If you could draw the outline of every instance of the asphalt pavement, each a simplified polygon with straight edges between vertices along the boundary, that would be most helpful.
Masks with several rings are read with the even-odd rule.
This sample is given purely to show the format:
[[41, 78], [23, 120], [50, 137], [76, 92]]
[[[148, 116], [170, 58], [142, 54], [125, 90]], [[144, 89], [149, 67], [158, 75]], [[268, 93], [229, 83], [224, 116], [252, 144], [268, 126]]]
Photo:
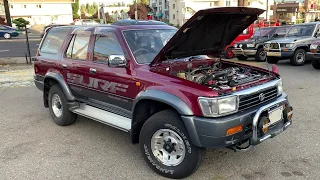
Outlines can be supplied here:
[[[55, 125], [50, 116], [48, 109], [43, 108], [42, 93], [33, 86], [18, 88], [0, 88], [0, 173], [1, 179], [57, 179], [61, 180], [86, 179], [164, 179], [153, 172], [145, 163], [137, 145], [131, 145], [129, 134], [86, 118], [80, 117], [76, 123], [70, 126], [62, 127]], [[320, 122], [318, 118], [320, 114], [320, 91], [319, 87], [320, 71], [313, 69], [310, 64], [300, 67], [291, 66], [288, 62], [281, 62], [278, 66], [284, 82], [284, 88], [294, 109], [293, 124], [290, 128], [275, 138], [268, 140], [249, 151], [241, 153], [236, 153], [227, 149], [214, 149], [208, 150], [204, 161], [197, 172], [188, 179], [235, 180], [263, 179], [268, 180], [317, 180], [320, 176]]]
[[[1, 38], [0, 41], [0, 57], [25, 57], [25, 54], [28, 53], [27, 49], [26, 36], [25, 34], [21, 34], [17, 37], [13, 37], [12, 39], [5, 39]], [[29, 39], [29, 43], [31, 56], [35, 56], [37, 49], [40, 43], [40, 34], [37, 33], [33, 33], [28, 35]]]

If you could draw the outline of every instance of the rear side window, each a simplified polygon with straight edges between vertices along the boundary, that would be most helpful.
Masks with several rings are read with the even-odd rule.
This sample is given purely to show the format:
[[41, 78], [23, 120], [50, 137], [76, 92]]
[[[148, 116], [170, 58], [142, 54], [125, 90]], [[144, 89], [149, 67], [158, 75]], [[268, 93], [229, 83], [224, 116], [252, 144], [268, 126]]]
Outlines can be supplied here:
[[75, 34], [70, 42], [66, 53], [66, 57], [72, 59], [81, 60], [85, 60], [87, 59], [88, 47], [90, 39], [91, 32], [86, 32], [88, 33], [76, 34]]
[[51, 29], [45, 37], [45, 38], [40, 49], [40, 52], [43, 53], [58, 54], [63, 44], [63, 43], [67, 36], [71, 28], [55, 28]]
[[106, 62], [107, 61], [109, 56], [112, 55], [121, 55], [125, 54], [123, 52], [120, 44], [117, 37], [116, 37], [115, 33], [111, 32], [107, 32], [106, 34], [102, 36], [98, 35], [95, 37], [94, 54], [94, 61]]
[[276, 37], [285, 37], [286, 34], [288, 30], [288, 28], [284, 27], [279, 27], [281, 28], [277, 28], [275, 32], [275, 34], [279, 35]]

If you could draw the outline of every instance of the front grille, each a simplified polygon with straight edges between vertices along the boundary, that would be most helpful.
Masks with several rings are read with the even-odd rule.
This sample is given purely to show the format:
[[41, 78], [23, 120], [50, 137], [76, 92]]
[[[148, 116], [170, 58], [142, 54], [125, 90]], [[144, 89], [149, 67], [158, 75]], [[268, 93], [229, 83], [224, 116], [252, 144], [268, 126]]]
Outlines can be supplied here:
[[[240, 112], [242, 110], [248, 109], [250, 108], [258, 105], [269, 101], [277, 97], [277, 86], [270, 88], [259, 91], [248, 95], [241, 95], [239, 98], [239, 108]], [[263, 93], [264, 98], [261, 100], [259, 96], [262, 96]]]
[[277, 43], [271, 43], [270, 45], [270, 49], [279, 49], [279, 44]]

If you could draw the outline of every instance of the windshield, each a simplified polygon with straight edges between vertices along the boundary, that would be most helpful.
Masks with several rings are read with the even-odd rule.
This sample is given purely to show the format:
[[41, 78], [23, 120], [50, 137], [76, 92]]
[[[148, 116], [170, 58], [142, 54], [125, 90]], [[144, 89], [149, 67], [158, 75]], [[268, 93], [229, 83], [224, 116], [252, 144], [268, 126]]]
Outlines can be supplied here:
[[256, 31], [255, 32], [253, 36], [253, 38], [267, 37], [271, 37], [273, 33], [273, 29], [271, 28], [263, 28], [265, 29], [260, 29]]
[[315, 28], [315, 25], [299, 25], [297, 26], [292, 26], [292, 27], [289, 31], [287, 35], [287, 37], [298, 36], [312, 36], [313, 32]]
[[170, 29], [150, 29], [146, 30], [134, 30], [124, 31], [124, 36], [136, 60], [139, 64], [142, 64], [151, 63], [151, 62], [163, 47], [170, 39], [176, 32], [176, 30]]

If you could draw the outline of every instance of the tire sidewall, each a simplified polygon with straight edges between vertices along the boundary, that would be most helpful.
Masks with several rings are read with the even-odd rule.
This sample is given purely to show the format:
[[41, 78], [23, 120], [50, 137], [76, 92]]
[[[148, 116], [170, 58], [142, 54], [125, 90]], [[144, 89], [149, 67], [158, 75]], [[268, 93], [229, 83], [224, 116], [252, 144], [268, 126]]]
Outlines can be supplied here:
[[[152, 122], [148, 121], [144, 124], [143, 129], [140, 135], [140, 145], [141, 151], [146, 161], [151, 168], [159, 174], [166, 177], [175, 178], [180, 178], [185, 177], [191, 174], [196, 170], [198, 165], [197, 161], [199, 154], [199, 149], [193, 146], [187, 132], [182, 123], [178, 123], [160, 120], [153, 120]], [[151, 147], [151, 139], [155, 132], [160, 129], [169, 129], [173, 131], [179, 135], [183, 141], [185, 146], [186, 153], [184, 159], [179, 165], [175, 166], [168, 166], [164, 165], [153, 155]]]
[[256, 61], [262, 62], [266, 61], [266, 57], [267, 58], [265, 54], [265, 59], [261, 59], [260, 57], [260, 53], [264, 51], [266, 53], [263, 48], [259, 48], [257, 51], [255, 59], [256, 59]]
[[[4, 36], [5, 39], [10, 39], [11, 38], [11, 34], [7, 33], [5, 33]], [[7, 38], [6, 35], [9, 35]]]
[[[293, 57], [292, 58], [292, 64], [295, 65], [300, 66], [305, 64], [306, 60], [306, 53], [304, 49], [297, 49], [299, 50], [295, 50], [297, 51], [295, 52]], [[302, 62], [297, 62], [297, 55], [300, 53], [304, 53], [304, 61]]]
[[[49, 103], [49, 110], [52, 117], [56, 124], [61, 125], [63, 125], [64, 121], [63, 121], [67, 111], [68, 111], [66, 98], [65, 97], [59, 86], [55, 85], [51, 87], [49, 91], [48, 101]], [[59, 97], [60, 98], [63, 109], [61, 110], [63, 111], [61, 116], [59, 117], [57, 117], [54, 113], [52, 109], [52, 96], [55, 94], [57, 94]]]

